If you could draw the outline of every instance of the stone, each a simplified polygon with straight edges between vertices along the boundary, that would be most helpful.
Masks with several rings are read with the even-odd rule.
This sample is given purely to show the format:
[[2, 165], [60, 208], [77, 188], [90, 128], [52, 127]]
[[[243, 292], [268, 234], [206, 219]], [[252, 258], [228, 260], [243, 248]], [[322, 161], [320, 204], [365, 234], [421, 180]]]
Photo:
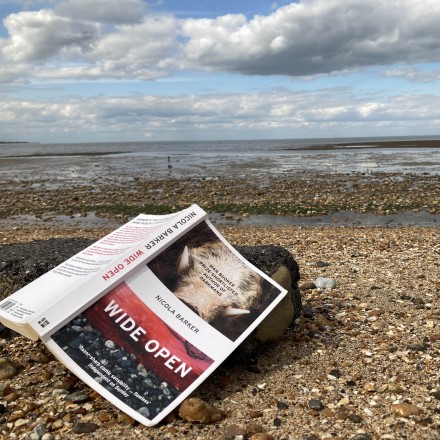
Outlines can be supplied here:
[[0, 386], [0, 396], [3, 397], [13, 392], [13, 389], [9, 383], [1, 383]]
[[282, 266], [270, 277], [275, 281], [287, 290], [288, 290], [288, 293], [262, 322], [257, 328], [254, 334], [254, 338], [260, 342], [267, 342], [276, 340], [280, 338], [288, 327], [293, 322], [295, 311], [290, 292], [291, 292], [291, 286], [290, 273], [286, 266]]
[[247, 435], [250, 436], [254, 434], [261, 433], [263, 432], [263, 428], [260, 424], [256, 423], [249, 423], [251, 424], [247, 425]]
[[318, 277], [317, 279], [316, 277], [315, 283], [316, 287], [320, 289], [332, 289], [336, 288], [336, 280], [332, 278]]
[[30, 360], [37, 363], [41, 363], [45, 364], [49, 362], [51, 359], [51, 357], [43, 351], [41, 350], [35, 350], [30, 352], [29, 357]]
[[432, 396], [438, 400], [440, 400], [440, 391], [435, 391], [431, 393]]
[[364, 419], [360, 416], [356, 414], [349, 414], [348, 419], [354, 423], [361, 423], [363, 420]]
[[427, 349], [427, 347], [425, 345], [421, 344], [413, 343], [415, 344], [411, 344], [406, 347], [410, 350], [415, 351], [426, 351]]
[[64, 423], [62, 419], [57, 419], [52, 423], [51, 428], [53, 431], [61, 429], [64, 425]]
[[224, 429], [224, 438], [227, 440], [233, 440], [237, 438], [243, 438], [247, 435], [247, 431], [243, 428], [239, 426], [235, 425], [227, 425]]
[[26, 418], [21, 418], [17, 420], [16, 420], [13, 427], [18, 428], [29, 425], [30, 421], [30, 419]]
[[254, 340], [262, 343], [276, 340], [280, 338], [295, 319], [301, 315], [302, 306], [300, 290], [298, 284], [300, 277], [299, 267], [292, 255], [287, 249], [279, 246], [236, 246], [237, 251], [241, 254], [249, 261], [288, 291], [286, 295], [257, 328], [253, 335]]
[[73, 425], [73, 432], [77, 434], [90, 433], [94, 432], [95, 431], [99, 428], [99, 425], [89, 422], [78, 422]]
[[205, 423], [203, 424], [211, 423], [219, 421], [223, 418], [223, 413], [219, 410], [213, 406], [199, 398], [193, 397], [183, 401], [179, 408], [179, 416], [183, 419], [187, 421]]
[[416, 406], [412, 404], [404, 403], [397, 403], [392, 405], [392, 412], [396, 415], [402, 417], [409, 417], [414, 415], [415, 416], [420, 414], [420, 409]]
[[18, 370], [15, 366], [9, 359], [5, 358], [0, 358], [0, 380], [4, 380], [12, 378], [18, 374]]
[[74, 403], [82, 403], [87, 402], [90, 398], [90, 396], [82, 391], [76, 391], [74, 392], [69, 394], [64, 397], [64, 400], [70, 401]]
[[250, 438], [249, 436], [249, 440], [275, 440], [275, 436], [274, 438], [272, 435], [265, 433], [255, 433], [257, 434], [253, 434]]
[[280, 409], [280, 410], [289, 408], [289, 405], [286, 403], [281, 401], [277, 401], [277, 405], [276, 403], [278, 409]]
[[308, 402], [308, 406], [310, 409], [319, 410], [323, 409], [324, 405], [323, 404], [320, 400], [316, 399], [310, 399]]

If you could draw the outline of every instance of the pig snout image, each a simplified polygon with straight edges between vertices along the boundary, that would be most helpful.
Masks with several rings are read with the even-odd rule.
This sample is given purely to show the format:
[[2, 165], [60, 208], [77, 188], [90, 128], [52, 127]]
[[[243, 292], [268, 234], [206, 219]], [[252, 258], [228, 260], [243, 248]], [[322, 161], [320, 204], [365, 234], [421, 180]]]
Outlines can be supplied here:
[[250, 313], [250, 309], [255, 307], [262, 295], [261, 277], [246, 266], [228, 249], [222, 243], [210, 243], [194, 248], [185, 247], [177, 263], [180, 279], [174, 294], [194, 310], [208, 323], [220, 318], [232, 319]]
[[235, 340], [252, 324], [279, 293], [276, 288], [257, 272], [247, 265], [226, 245], [221, 241], [206, 223], [202, 222], [152, 260], [148, 265], [152, 272], [166, 287], [173, 294], [189, 309], [214, 328], [230, 339]]

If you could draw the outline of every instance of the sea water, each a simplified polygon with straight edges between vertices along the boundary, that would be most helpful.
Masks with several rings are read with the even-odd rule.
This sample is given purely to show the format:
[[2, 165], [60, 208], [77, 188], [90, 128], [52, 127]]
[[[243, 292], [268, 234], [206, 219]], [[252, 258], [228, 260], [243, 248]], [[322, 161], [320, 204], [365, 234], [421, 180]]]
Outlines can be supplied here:
[[[424, 148], [405, 146], [390, 148], [375, 148], [361, 143], [430, 139], [426, 137], [397, 138], [380, 138], [302, 139], [284, 140], [215, 141], [173, 142], [136, 142], [61, 144], [26, 143], [22, 144], [0, 144], [0, 182], [15, 180], [21, 181], [52, 180], [58, 185], [92, 181], [96, 179], [122, 179], [140, 177], [153, 178], [198, 176], [209, 178], [221, 176], [233, 177], [288, 176], [300, 174], [304, 176], [320, 173], [367, 173], [382, 172], [387, 173], [440, 174], [440, 144]], [[321, 149], [309, 149], [319, 144]], [[352, 143], [349, 147], [337, 147]]]

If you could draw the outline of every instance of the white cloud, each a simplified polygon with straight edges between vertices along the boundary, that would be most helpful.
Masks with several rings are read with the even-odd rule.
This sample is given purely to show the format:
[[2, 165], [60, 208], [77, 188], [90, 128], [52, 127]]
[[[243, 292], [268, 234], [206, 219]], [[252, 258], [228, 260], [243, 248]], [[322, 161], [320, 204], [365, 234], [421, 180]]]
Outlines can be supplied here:
[[12, 14], [5, 18], [4, 24], [10, 35], [9, 39], [1, 40], [1, 53], [5, 62], [32, 63], [42, 63], [57, 55], [62, 56], [69, 60], [69, 53], [77, 51], [88, 52], [97, 36], [99, 28], [97, 24], [75, 21], [69, 18], [59, 17], [50, 10], [41, 10], [34, 12], [24, 12]]
[[134, 23], [142, 20], [145, 9], [145, 3], [141, 0], [65, 0], [56, 5], [55, 10], [57, 14], [77, 19], [91, 21], [106, 23], [115, 23], [119, 24], [128, 23]]
[[392, 69], [384, 71], [383, 74], [384, 76], [392, 78], [401, 78], [413, 82], [431, 83], [440, 80], [440, 69], [432, 70], [422, 70], [412, 67], [402, 67], [400, 68]]
[[220, 17], [216, 19], [188, 20], [184, 23], [183, 31], [188, 40], [185, 49], [185, 53], [194, 66], [232, 71], [248, 74], [279, 74], [295, 76], [317, 74], [375, 65], [384, 65], [402, 62], [440, 61], [438, 42], [440, 38], [440, 3], [436, 0], [417, 2], [410, 0], [387, 1], [379, 0], [360, 1], [356, 0], [304, 0], [278, 9], [270, 16], [257, 16], [250, 20], [241, 15]]
[[387, 66], [440, 61], [439, 43], [440, 37], [440, 2], [436, 0], [417, 2], [413, 0], [368, 0], [305, 0], [280, 7], [267, 16], [260, 15], [249, 19], [240, 14], [228, 14], [215, 19], [197, 18], [183, 20], [170, 15], [154, 15], [144, 11], [144, 3], [140, 0], [65, 0], [49, 2], [54, 8], [11, 14], [3, 20], [9, 36], [0, 40], [0, 65], [9, 65], [0, 69], [0, 82], [11, 82], [10, 72], [17, 65], [16, 81], [36, 77], [40, 79], [72, 78], [77, 79], [118, 78], [147, 80], [172, 74], [177, 70], [187, 68], [261, 75], [282, 75], [301, 77], [345, 71], [373, 66]]
[[167, 74], [178, 66], [179, 58], [176, 49], [176, 38], [178, 23], [174, 17], [167, 15], [147, 16], [141, 24], [133, 25], [119, 26], [116, 31], [105, 36], [97, 43], [90, 55], [93, 59], [102, 64], [102, 76], [122, 76], [133, 78], [149, 79]]
[[[355, 126], [357, 135], [370, 135], [387, 126], [392, 131], [399, 127], [422, 127], [428, 131], [438, 127], [440, 119], [440, 97], [435, 95], [417, 95], [377, 100], [355, 97], [350, 90], [337, 88], [312, 92], [295, 93], [287, 91], [269, 92], [257, 94], [212, 94], [200, 96], [187, 95], [166, 97], [150, 96], [107, 98], [79, 98], [59, 102], [4, 99], [0, 104], [0, 117], [3, 135], [11, 138], [26, 133], [29, 140], [48, 140], [48, 126], [54, 136], [72, 141], [94, 138], [102, 134], [115, 139], [142, 139], [147, 131], [155, 139], [182, 139], [185, 132], [190, 137], [212, 138], [229, 132], [230, 137], [239, 137], [245, 133], [248, 137], [258, 137], [260, 133], [286, 133], [313, 136], [325, 135], [328, 126], [343, 137]], [[414, 113], [414, 107], [420, 110]]]

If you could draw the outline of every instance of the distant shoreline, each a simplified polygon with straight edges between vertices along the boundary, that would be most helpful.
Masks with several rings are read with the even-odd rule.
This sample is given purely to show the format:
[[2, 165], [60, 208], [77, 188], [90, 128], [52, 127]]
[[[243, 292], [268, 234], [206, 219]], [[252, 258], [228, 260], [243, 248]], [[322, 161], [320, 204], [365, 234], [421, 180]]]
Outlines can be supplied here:
[[11, 158], [27, 158], [50, 157], [66, 157], [73, 156], [71, 157], [90, 156], [103, 156], [119, 154], [126, 154], [131, 152], [121, 151], [115, 151], [113, 152], [82, 152], [74, 153], [76, 152], [62, 153], [39, 153], [24, 155], [14, 155], [4, 156], [0, 158], [0, 159]]
[[375, 149], [420, 148], [440, 148], [440, 139], [436, 140], [413, 140], [379, 141], [355, 142], [348, 142], [333, 144], [322, 144], [307, 146], [296, 148], [284, 148], [283, 150], [287, 151], [310, 150], [320, 150], [349, 149]]

